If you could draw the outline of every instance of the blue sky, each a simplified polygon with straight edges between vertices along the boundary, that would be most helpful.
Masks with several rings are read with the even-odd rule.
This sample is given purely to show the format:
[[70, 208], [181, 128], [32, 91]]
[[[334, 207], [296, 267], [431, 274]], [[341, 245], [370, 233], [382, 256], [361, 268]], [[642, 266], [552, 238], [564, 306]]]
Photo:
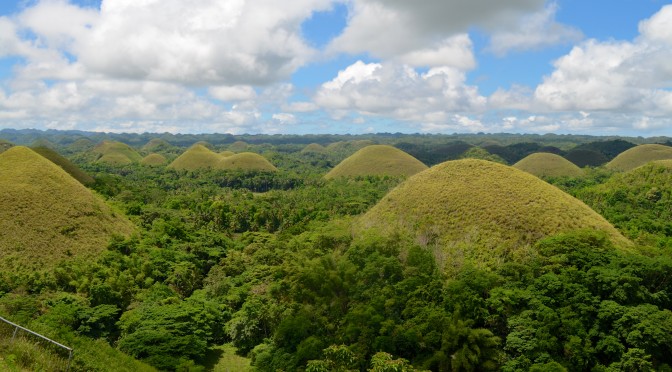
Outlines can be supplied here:
[[668, 66], [672, 56], [672, 5], [659, 0], [501, 0], [427, 0], [417, 4], [401, 0], [296, 0], [284, 4], [258, 0], [202, 0], [192, 5], [180, 0], [71, 0], [1, 1], [0, 6], [0, 128], [74, 129], [117, 132], [340, 133], [396, 132], [417, 133], [467, 133], [471, 132], [564, 133], [607, 135], [672, 135], [672, 71]]

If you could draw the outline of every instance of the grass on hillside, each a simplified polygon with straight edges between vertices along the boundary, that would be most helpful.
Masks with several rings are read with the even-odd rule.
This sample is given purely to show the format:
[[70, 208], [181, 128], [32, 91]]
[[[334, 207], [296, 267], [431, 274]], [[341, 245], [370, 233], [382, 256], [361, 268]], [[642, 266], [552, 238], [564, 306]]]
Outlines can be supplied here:
[[536, 153], [528, 156], [513, 165], [516, 168], [539, 177], [580, 177], [584, 175], [584, 171], [580, 168], [568, 160], [558, 155], [549, 153]]
[[144, 165], [155, 166], [161, 166], [166, 164], [167, 163], [167, 159], [162, 155], [156, 153], [152, 153], [143, 158], [140, 163]]
[[218, 154], [223, 157], [226, 157], [234, 155], [235, 153], [231, 151], [227, 150], [223, 151]]
[[248, 145], [246, 142], [242, 141], [237, 141], [228, 146], [228, 150], [229, 150], [235, 153], [243, 152], [247, 150], [248, 149]]
[[277, 168], [261, 155], [249, 152], [244, 152], [221, 158], [216, 167], [216, 169], [229, 170], [233, 170], [237, 169], [244, 170], [277, 171]]
[[631, 148], [616, 156], [613, 160], [606, 164], [606, 168], [621, 171], [628, 171], [653, 161], [658, 160], [672, 159], [672, 147], [658, 144], [646, 144]]
[[229, 344], [219, 346], [214, 348], [219, 358], [211, 370], [214, 372], [250, 372], [254, 371], [254, 368], [250, 366], [250, 359], [239, 356], [236, 353], [236, 348]]
[[110, 237], [114, 234], [129, 235], [133, 230], [132, 224], [121, 215], [113, 210], [100, 198], [59, 167], [26, 147], [18, 146], [0, 154], [0, 191], [0, 206], [0, 268], [21, 273], [53, 267], [63, 260], [76, 257], [94, 257], [107, 246]]
[[370, 228], [389, 234], [407, 231], [421, 244], [437, 248], [437, 260], [447, 271], [458, 270], [466, 261], [479, 266], [496, 266], [512, 257], [529, 254], [530, 246], [543, 237], [579, 229], [603, 230], [618, 246], [629, 247], [631, 243], [620, 234], [612, 225], [582, 202], [534, 176], [514, 168], [488, 161], [469, 159], [445, 162], [413, 176], [393, 190], [360, 219], [356, 229], [361, 232]]
[[59, 154], [54, 150], [50, 148], [44, 147], [33, 147], [32, 150], [59, 166], [74, 178], [84, 185], [92, 185], [95, 181], [92, 177], [87, 174], [76, 165], [64, 157]]
[[142, 156], [129, 145], [119, 142], [105, 140], [94, 147], [93, 151], [102, 155], [98, 161], [116, 165], [120, 165], [142, 161]]
[[344, 160], [324, 176], [328, 179], [343, 177], [352, 177], [373, 175], [374, 176], [411, 176], [428, 168], [418, 160], [405, 152], [389, 145], [372, 145], [363, 148]]
[[303, 153], [323, 153], [327, 152], [327, 149], [323, 146], [319, 144], [315, 143], [311, 143], [303, 148], [301, 151]]
[[169, 144], [169, 143], [162, 139], [157, 138], [153, 138], [142, 147], [142, 151], [149, 152], [164, 151], [169, 149], [173, 147], [173, 146]]
[[168, 167], [179, 170], [187, 170], [191, 171], [199, 169], [216, 168], [223, 157], [201, 144], [195, 144], [188, 149], [181, 155], [174, 160]]

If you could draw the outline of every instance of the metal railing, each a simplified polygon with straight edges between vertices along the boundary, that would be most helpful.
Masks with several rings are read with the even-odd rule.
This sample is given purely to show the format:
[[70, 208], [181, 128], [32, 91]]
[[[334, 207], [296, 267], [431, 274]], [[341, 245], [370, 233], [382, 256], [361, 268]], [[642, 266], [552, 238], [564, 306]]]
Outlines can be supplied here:
[[38, 337], [51, 343], [68, 351], [69, 355], [68, 360], [66, 371], [69, 371], [70, 366], [74, 350], [71, 348], [59, 343], [44, 336], [12, 322], [0, 316], [0, 321], [2, 321], [14, 327], [15, 327], [11, 340], [12, 343], [16, 336], [19, 329]]

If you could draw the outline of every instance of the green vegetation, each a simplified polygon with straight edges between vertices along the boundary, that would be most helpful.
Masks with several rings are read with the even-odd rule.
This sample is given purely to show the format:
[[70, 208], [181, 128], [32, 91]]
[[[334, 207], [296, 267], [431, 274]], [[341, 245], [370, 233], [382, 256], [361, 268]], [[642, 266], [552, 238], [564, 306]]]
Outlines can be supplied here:
[[502, 158], [500, 156], [489, 153], [488, 151], [480, 147], [472, 147], [463, 153], [459, 158], [462, 159], [479, 159], [484, 160], [491, 161], [503, 164], [507, 164], [507, 162]]
[[358, 150], [356, 153], [344, 160], [328, 173], [324, 177], [328, 179], [343, 177], [372, 176], [410, 176], [428, 168], [416, 159], [402, 151], [391, 146], [385, 145], [371, 145]]
[[106, 163], [112, 165], [122, 165], [139, 162], [142, 158], [140, 154], [132, 148], [124, 143], [112, 141], [104, 141], [93, 147], [93, 152], [98, 153], [100, 157], [97, 162]]
[[536, 153], [530, 155], [513, 165], [513, 167], [529, 173], [539, 177], [581, 177], [584, 173], [582, 169], [578, 167], [568, 160], [558, 155], [549, 153]]
[[605, 155], [597, 151], [586, 149], [573, 149], [565, 154], [565, 158], [577, 166], [582, 168], [588, 166], [596, 167], [605, 164], [610, 160]]
[[167, 163], [167, 159], [162, 155], [155, 153], [151, 153], [145, 157], [141, 160], [140, 164], [152, 166], [161, 166], [166, 164]]
[[217, 168], [219, 163], [221, 160], [221, 156], [208, 148], [201, 144], [195, 144], [174, 160], [168, 167], [177, 170], [187, 170], [192, 171], [200, 169]]
[[[378, 143], [411, 150], [429, 160], [470, 157], [502, 161], [482, 148], [499, 149], [507, 161], [537, 148], [561, 155], [586, 143], [600, 156], [625, 144], [606, 138], [558, 135], [324, 135], [114, 134], [58, 131], [0, 130], [2, 137], [19, 145], [50, 141], [55, 150], [97, 180], [89, 187], [108, 200], [104, 201], [48, 160], [21, 145], [0, 155], [0, 245], [20, 236], [29, 244], [0, 249], [0, 315], [74, 348], [73, 371], [117, 370], [122, 371], [362, 371], [643, 371], [672, 369], [672, 227], [671, 160], [656, 161], [623, 174], [590, 166], [581, 177], [545, 177], [553, 186], [525, 172], [488, 161], [468, 159], [444, 163], [411, 176], [357, 176], [326, 180], [322, 175], [363, 146]], [[184, 170], [135, 163], [112, 165], [100, 162], [87, 146], [71, 147], [75, 141], [119, 141], [139, 149], [152, 141], [159, 155], [171, 161], [195, 143], [206, 141], [217, 162], [226, 158], [218, 153], [236, 141], [245, 141], [245, 150], [263, 155], [278, 171], [209, 168]], [[9, 342], [13, 328], [0, 326], [0, 371], [61, 371], [67, 354], [28, 336]], [[89, 234], [105, 235], [91, 248], [73, 240]], [[310, 144], [324, 145], [338, 143], [325, 153], [302, 151]], [[62, 237], [70, 239], [64, 252], [48, 245]], [[629, 143], [663, 142], [667, 139], [625, 138]], [[125, 227], [115, 235], [105, 230], [118, 222]], [[90, 200], [94, 207], [76, 209]], [[86, 225], [85, 219], [103, 222]]]
[[1, 153], [14, 146], [11, 142], [1, 139], [0, 140], [0, 153]]
[[51, 268], [64, 260], [77, 257], [94, 257], [106, 247], [108, 239], [114, 234], [128, 235], [133, 229], [131, 224], [112, 210], [98, 197], [58, 166], [24, 146], [15, 146], [0, 155], [0, 187], [3, 191], [0, 195], [0, 253], [0, 268], [7, 270], [11, 269], [19, 272]]
[[234, 155], [235, 153], [231, 151], [226, 150], [219, 153], [219, 155], [223, 157], [226, 157]]
[[83, 171], [76, 165], [66, 158], [62, 156], [57, 152], [51, 148], [43, 147], [33, 147], [32, 150], [37, 153], [59, 166], [74, 178], [81, 183], [86, 186], [91, 185], [96, 181], [90, 176]]
[[216, 166], [217, 169], [230, 170], [266, 171], [272, 172], [277, 171], [277, 168], [261, 155], [249, 152], [242, 152], [230, 156], [222, 157]]
[[386, 196], [373, 208], [363, 216], [359, 224], [360, 232], [371, 227], [390, 232], [406, 231], [424, 245], [436, 247], [440, 263], [449, 273], [459, 269], [466, 264], [495, 266], [518, 254], [527, 254], [527, 247], [544, 237], [578, 229], [592, 229], [605, 232], [617, 245], [628, 246], [627, 240], [603, 218], [580, 201], [533, 176], [517, 169], [492, 162], [468, 159], [442, 163], [410, 178]]
[[613, 160], [605, 165], [609, 169], [620, 171], [627, 171], [656, 160], [672, 159], [672, 147], [656, 144], [647, 144], [634, 147], [616, 156]]
[[174, 147], [164, 140], [159, 138], [152, 139], [143, 146], [142, 149], [145, 153], [160, 152], [170, 151]]

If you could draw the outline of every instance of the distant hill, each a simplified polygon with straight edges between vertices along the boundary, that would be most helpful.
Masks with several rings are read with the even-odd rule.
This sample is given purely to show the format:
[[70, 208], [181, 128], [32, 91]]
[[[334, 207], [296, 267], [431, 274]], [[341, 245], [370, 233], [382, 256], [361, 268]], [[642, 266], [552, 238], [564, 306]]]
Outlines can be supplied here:
[[166, 164], [167, 163], [167, 159], [162, 155], [155, 153], [151, 153], [142, 159], [140, 163], [144, 165], [155, 166], [161, 166]]
[[580, 168], [568, 160], [558, 155], [549, 153], [535, 153], [528, 156], [513, 165], [513, 167], [529, 173], [539, 177], [580, 177], [584, 175], [584, 171]]
[[246, 170], [269, 171], [277, 171], [277, 168], [271, 164], [268, 160], [261, 155], [249, 152], [240, 153], [225, 157], [221, 157], [215, 169], [232, 170]]
[[80, 138], [75, 141], [69, 144], [67, 147], [69, 150], [77, 152], [82, 151], [86, 151], [90, 150], [95, 146], [94, 142], [87, 138]]
[[248, 145], [246, 142], [242, 141], [237, 141], [228, 146], [228, 150], [229, 150], [235, 153], [243, 152], [247, 150], [248, 149]]
[[582, 168], [588, 166], [596, 167], [604, 164], [608, 162], [609, 158], [605, 155], [600, 152], [594, 150], [586, 149], [572, 149], [565, 154], [565, 159], [571, 162], [577, 166]]
[[304, 147], [301, 151], [303, 153], [323, 153], [327, 152], [327, 149], [323, 146], [319, 144], [315, 143], [311, 143]]
[[509, 164], [514, 164], [530, 154], [541, 152], [550, 153], [561, 155], [563, 154], [562, 150], [551, 146], [544, 146], [540, 144], [532, 142], [523, 142], [521, 143], [517, 143], [505, 146], [493, 144], [494, 145], [482, 145], [482, 147], [490, 153], [501, 157]]
[[410, 155], [394, 147], [387, 145], [370, 145], [359, 150], [355, 153], [341, 162], [328, 173], [324, 177], [328, 179], [343, 177], [351, 177], [372, 175], [373, 176], [410, 176], [424, 170], [428, 167]]
[[579, 200], [532, 175], [511, 167], [483, 160], [466, 159], [446, 162], [414, 175], [393, 190], [359, 220], [356, 227], [360, 233], [370, 228], [387, 233], [408, 232], [420, 243], [435, 246], [437, 258], [448, 270], [468, 262], [478, 265], [497, 265], [513, 256], [527, 254], [529, 247], [543, 237], [579, 229], [587, 229], [603, 231], [619, 246], [625, 247], [631, 244], [610, 223]]
[[605, 166], [609, 169], [621, 171], [627, 171], [656, 160], [672, 159], [672, 147], [658, 144], [646, 144], [633, 147], [617, 156]]
[[85, 258], [93, 258], [106, 248], [112, 234], [129, 235], [133, 230], [133, 225], [121, 215], [111, 210], [105, 202], [58, 166], [30, 149], [22, 146], [17, 146], [0, 155], [0, 198], [0, 268], [14, 270], [21, 272], [52, 268], [60, 261], [76, 257]]
[[576, 146], [573, 150], [589, 150], [598, 152], [604, 155], [608, 160], [612, 160], [621, 153], [627, 150], [636, 146], [635, 144], [624, 140], [616, 139], [617, 140], [596, 141], [583, 144]]
[[506, 160], [497, 155], [492, 154], [483, 148], [474, 146], [469, 149], [459, 156], [460, 159], [478, 159], [491, 161], [503, 164], [507, 164]]
[[175, 147], [164, 140], [159, 138], [156, 138], [152, 139], [148, 142], [142, 147], [142, 150], [146, 152], [158, 152], [167, 151], [174, 148]]
[[96, 161], [116, 165], [122, 165], [136, 163], [142, 160], [142, 156], [130, 146], [121, 142], [111, 141], [106, 140], [96, 145], [92, 151], [101, 155], [101, 157]]
[[87, 174], [76, 165], [68, 160], [68, 159], [62, 156], [54, 150], [50, 148], [44, 147], [36, 147], [31, 149], [32, 150], [59, 166], [74, 178], [84, 185], [91, 185], [96, 182], [92, 177]]
[[201, 144], [194, 144], [181, 155], [172, 162], [168, 167], [179, 170], [187, 170], [191, 171], [201, 169], [216, 168], [223, 157]]

